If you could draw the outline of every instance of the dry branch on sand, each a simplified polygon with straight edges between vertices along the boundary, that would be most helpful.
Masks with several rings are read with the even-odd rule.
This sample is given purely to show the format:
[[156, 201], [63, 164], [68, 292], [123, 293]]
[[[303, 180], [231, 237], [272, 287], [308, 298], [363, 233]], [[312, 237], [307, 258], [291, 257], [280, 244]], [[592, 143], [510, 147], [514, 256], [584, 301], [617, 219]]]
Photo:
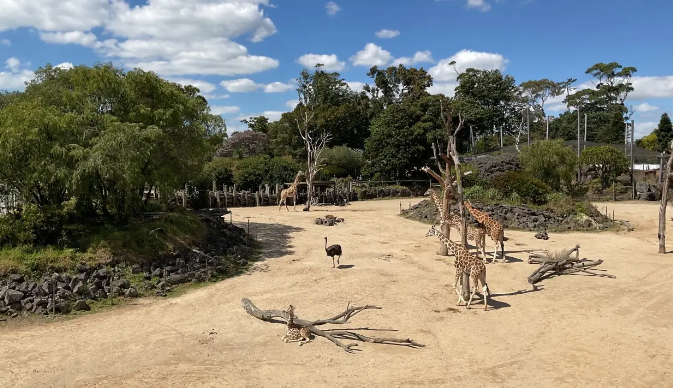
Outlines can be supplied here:
[[[563, 251], [557, 251], [529, 254], [528, 264], [541, 264], [528, 278], [529, 284], [535, 284], [543, 279], [564, 274], [570, 274], [580, 272], [600, 277], [617, 278], [613, 275], [590, 272], [588, 269], [595, 267], [603, 263], [603, 260], [597, 260], [579, 259], [579, 250], [580, 246], [576, 245], [574, 248]], [[569, 257], [572, 253], [576, 253], [574, 258]]]
[[[367, 327], [347, 330], [337, 330], [327, 329], [321, 330], [315, 327], [327, 324], [345, 324], [353, 316], [364, 310], [375, 309], [381, 309], [381, 307], [371, 305], [367, 305], [358, 307], [352, 307], [348, 305], [345, 311], [330, 318], [311, 321], [304, 320], [294, 317], [294, 323], [308, 328], [314, 335], [326, 338], [344, 350], [350, 353], [357, 349], [351, 349], [359, 344], [355, 343], [345, 344], [339, 341], [345, 339], [373, 343], [401, 345], [416, 348], [426, 346], [416, 342], [411, 339], [385, 338], [370, 337], [357, 333], [351, 330], [372, 330]], [[269, 322], [279, 323], [272, 318], [281, 318], [287, 321], [289, 317], [288, 312], [283, 310], [261, 310], [255, 306], [253, 302], [246, 298], [242, 298], [241, 304], [248, 314], [258, 319]]]

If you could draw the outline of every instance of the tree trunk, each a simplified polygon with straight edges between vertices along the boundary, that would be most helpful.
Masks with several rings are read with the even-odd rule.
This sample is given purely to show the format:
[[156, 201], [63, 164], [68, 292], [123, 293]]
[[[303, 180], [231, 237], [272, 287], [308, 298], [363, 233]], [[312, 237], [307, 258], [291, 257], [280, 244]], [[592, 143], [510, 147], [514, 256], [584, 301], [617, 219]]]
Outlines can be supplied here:
[[307, 188], [308, 192], [307, 193], [307, 198], [305, 207], [304, 211], [309, 211], [310, 209], [312, 199], [313, 185], [313, 173], [309, 173], [307, 177]]
[[669, 180], [671, 168], [673, 161], [673, 146], [669, 150], [670, 154], [663, 176], [661, 201], [659, 213], [659, 228], [658, 232], [659, 246], [658, 253], [666, 253], [665, 239], [666, 221], [667, 193], [669, 186]]

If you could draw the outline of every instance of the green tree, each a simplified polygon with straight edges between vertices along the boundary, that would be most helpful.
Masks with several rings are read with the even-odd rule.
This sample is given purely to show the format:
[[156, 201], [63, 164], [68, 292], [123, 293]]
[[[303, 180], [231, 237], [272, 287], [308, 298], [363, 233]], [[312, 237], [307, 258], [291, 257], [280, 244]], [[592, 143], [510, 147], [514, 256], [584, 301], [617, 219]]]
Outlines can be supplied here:
[[269, 127], [269, 119], [264, 116], [256, 116], [258, 117], [253, 117], [246, 119], [241, 120], [241, 122], [246, 124], [251, 131], [259, 132], [264, 133], [268, 133]]
[[556, 191], [569, 187], [571, 183], [577, 167], [577, 157], [573, 149], [565, 145], [564, 140], [542, 140], [534, 142], [529, 146], [524, 146], [519, 155], [520, 162], [526, 171], [549, 186]]
[[670, 143], [673, 139], [673, 125], [669, 116], [667, 113], [663, 113], [660, 119], [659, 126], [655, 129], [654, 133], [656, 137], [658, 146], [657, 149], [658, 151], [663, 152], [668, 151]]
[[608, 146], [588, 148], [582, 151], [580, 157], [580, 163], [596, 171], [601, 181], [604, 188], [608, 187], [612, 181], [622, 174], [628, 172], [630, 167], [630, 161], [622, 152], [615, 148]]
[[344, 177], [348, 175], [354, 177], [358, 176], [364, 163], [363, 158], [363, 153], [349, 148], [345, 146], [337, 146], [332, 148], [328, 148], [323, 151], [323, 156], [325, 164], [326, 164], [325, 171], [329, 171], [330, 174]]
[[654, 151], [658, 151], [660, 150], [656, 132], [653, 132], [648, 135], [640, 139], [636, 139], [636, 144], [639, 148], [640, 147]]

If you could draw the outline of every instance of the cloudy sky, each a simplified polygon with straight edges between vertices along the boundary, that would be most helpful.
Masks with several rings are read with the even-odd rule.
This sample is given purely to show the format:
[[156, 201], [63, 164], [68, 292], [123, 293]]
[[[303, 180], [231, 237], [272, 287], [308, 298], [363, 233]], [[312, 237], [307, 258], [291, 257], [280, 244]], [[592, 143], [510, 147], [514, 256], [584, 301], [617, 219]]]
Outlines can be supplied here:
[[[332, 2], [308, 0], [0, 0], [0, 90], [21, 90], [36, 68], [48, 63], [65, 67], [104, 61], [129, 69], [136, 67], [153, 71], [168, 79], [197, 86], [208, 99], [214, 112], [224, 116], [230, 131], [243, 129], [242, 118], [263, 114], [274, 120], [293, 108], [297, 98], [293, 82], [303, 67], [311, 67], [319, 61], [329, 70], [339, 71], [355, 90], [370, 80], [365, 76], [369, 67], [402, 64], [428, 69], [436, 81], [430, 92], [452, 94], [456, 75], [447, 64], [454, 59], [460, 68], [500, 69], [511, 74], [520, 82], [531, 79], [548, 78], [559, 81], [574, 77], [583, 88], [592, 86], [584, 70], [597, 62], [616, 62], [639, 69], [633, 82], [636, 89], [626, 102], [636, 109], [636, 136], [645, 135], [653, 129], [664, 111], [673, 112], [673, 56], [669, 19], [673, 12], [673, 0], [397, 0], [339, 0]], [[557, 100], [548, 103], [548, 114], [559, 114], [565, 107]]]

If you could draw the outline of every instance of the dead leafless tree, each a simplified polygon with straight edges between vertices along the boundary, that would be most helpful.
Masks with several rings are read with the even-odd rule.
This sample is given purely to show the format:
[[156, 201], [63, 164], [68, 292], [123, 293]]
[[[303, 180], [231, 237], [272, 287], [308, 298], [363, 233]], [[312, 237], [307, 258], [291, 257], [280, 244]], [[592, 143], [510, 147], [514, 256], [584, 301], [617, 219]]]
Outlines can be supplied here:
[[[364, 327], [345, 330], [325, 329], [319, 329], [316, 327], [328, 324], [342, 325], [347, 323], [350, 318], [364, 310], [377, 309], [381, 309], [381, 307], [370, 305], [356, 307], [352, 307], [348, 305], [345, 311], [330, 318], [311, 321], [304, 320], [294, 317], [294, 323], [306, 327], [316, 336], [326, 338], [347, 352], [352, 353], [356, 349], [352, 349], [358, 345], [357, 343], [344, 344], [341, 340], [350, 340], [373, 343], [400, 345], [414, 348], [425, 347], [411, 339], [387, 338], [370, 337], [354, 332], [357, 330], [361, 331], [368, 330], [391, 331], [397, 330], [372, 329]], [[268, 322], [277, 323], [281, 323], [273, 318], [283, 318], [287, 323], [288, 317], [287, 311], [281, 310], [261, 310], [255, 306], [253, 302], [247, 298], [243, 298], [240, 303], [247, 313], [256, 318]]]

